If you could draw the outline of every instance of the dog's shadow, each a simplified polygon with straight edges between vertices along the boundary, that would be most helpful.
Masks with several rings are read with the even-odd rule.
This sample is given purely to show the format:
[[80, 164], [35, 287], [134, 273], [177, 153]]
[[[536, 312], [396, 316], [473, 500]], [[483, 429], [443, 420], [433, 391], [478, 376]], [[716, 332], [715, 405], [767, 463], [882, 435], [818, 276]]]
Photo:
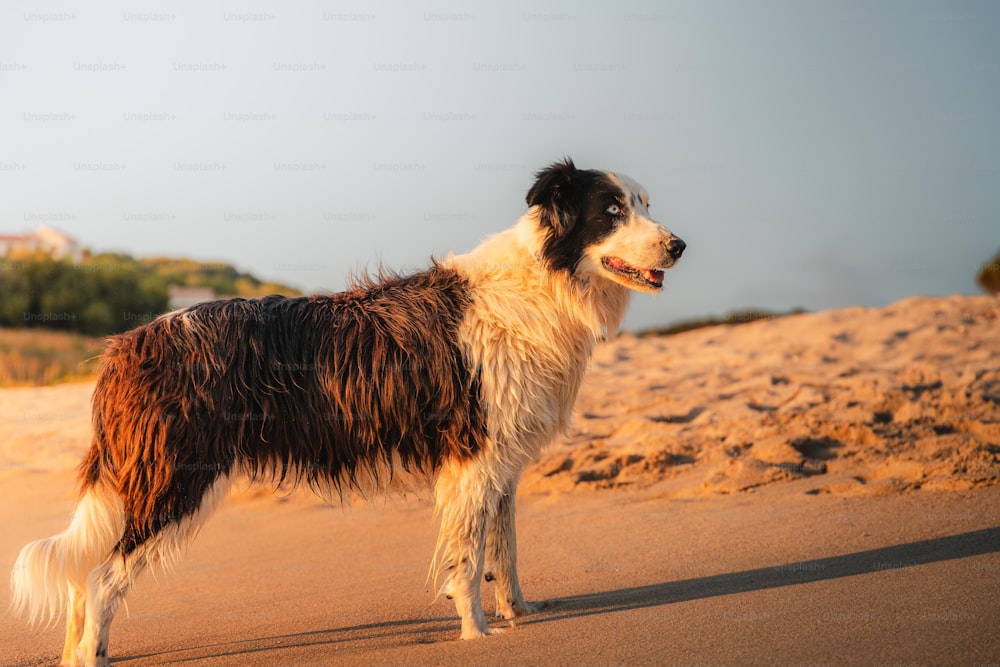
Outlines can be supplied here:
[[133, 655], [119, 655], [112, 663], [116, 665], [177, 664], [206, 660], [233, 659], [271, 652], [277, 662], [283, 655], [283, 651], [320, 646], [328, 646], [332, 648], [337, 645], [351, 643], [358, 645], [374, 644], [387, 637], [399, 638], [396, 644], [404, 645], [435, 643], [443, 637], [457, 635], [458, 617], [444, 617], [399, 620], [374, 623], [331, 629], [306, 631], [299, 633], [266, 636], [190, 647], [151, 654]]
[[541, 623], [597, 614], [638, 609], [680, 602], [783, 587], [912, 567], [943, 561], [1000, 552], [1000, 526], [961, 534], [848, 554], [763, 568], [596, 593], [559, 598], [549, 603], [543, 617], [525, 619], [525, 625], [535, 622]]
[[[1000, 526], [961, 534], [836, 556], [743, 571], [559, 598], [549, 601], [541, 612], [521, 620], [518, 625], [527, 626], [593, 615], [646, 608], [687, 601], [783, 587], [913, 567], [943, 561], [1000, 552]], [[147, 658], [154, 658], [157, 664], [222, 658], [274, 651], [277, 657], [282, 650], [327, 645], [332, 646], [349, 642], [362, 645], [395, 636], [397, 645], [431, 643], [455, 637], [458, 620], [452, 616], [425, 619], [411, 619], [359, 625], [342, 628], [257, 638], [196, 647], [152, 655], [121, 656], [117, 661], [121, 664], [144, 664]]]

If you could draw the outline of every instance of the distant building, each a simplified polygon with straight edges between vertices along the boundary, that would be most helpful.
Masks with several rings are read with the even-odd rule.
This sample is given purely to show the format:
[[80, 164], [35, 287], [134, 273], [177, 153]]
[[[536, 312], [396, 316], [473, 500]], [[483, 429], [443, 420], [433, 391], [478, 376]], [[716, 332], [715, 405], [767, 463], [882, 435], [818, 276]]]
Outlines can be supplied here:
[[168, 310], [176, 310], [182, 308], [186, 308], [203, 302], [212, 301], [217, 299], [214, 289], [210, 287], [195, 287], [172, 285], [167, 286], [168, 294]]
[[76, 239], [63, 232], [45, 225], [39, 225], [34, 232], [17, 235], [0, 235], [0, 257], [13, 258], [28, 256], [38, 253], [44, 253], [57, 260], [67, 259], [76, 265], [83, 262], [85, 252]]

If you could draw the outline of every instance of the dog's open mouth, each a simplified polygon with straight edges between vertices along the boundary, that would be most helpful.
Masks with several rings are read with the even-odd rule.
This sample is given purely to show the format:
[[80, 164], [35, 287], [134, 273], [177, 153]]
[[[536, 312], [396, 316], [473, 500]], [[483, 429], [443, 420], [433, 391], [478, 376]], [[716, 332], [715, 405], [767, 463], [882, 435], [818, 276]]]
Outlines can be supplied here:
[[658, 289], [663, 288], [664, 270], [657, 268], [648, 269], [635, 267], [616, 257], [606, 256], [601, 258], [602, 265], [607, 270], [625, 278], [629, 281], [643, 287]]

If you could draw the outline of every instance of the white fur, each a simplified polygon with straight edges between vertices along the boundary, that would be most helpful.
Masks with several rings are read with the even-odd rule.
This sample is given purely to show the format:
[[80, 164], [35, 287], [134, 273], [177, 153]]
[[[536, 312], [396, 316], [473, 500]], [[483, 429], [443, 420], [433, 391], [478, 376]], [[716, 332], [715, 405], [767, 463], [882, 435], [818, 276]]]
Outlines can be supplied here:
[[627, 308], [630, 292], [621, 285], [598, 275], [587, 276], [551, 271], [540, 258], [542, 240], [536, 215], [529, 212], [511, 229], [490, 238], [468, 254], [450, 257], [445, 262], [467, 278], [474, 287], [474, 304], [463, 320], [459, 337], [469, 365], [480, 371], [481, 397], [486, 406], [490, 440], [474, 461], [448, 467], [440, 474], [436, 488], [437, 510], [442, 520], [434, 564], [436, 574], [448, 573], [441, 591], [454, 599], [462, 621], [462, 638], [471, 638], [490, 633], [481, 604], [479, 583], [484, 573], [487, 544], [497, 583], [497, 614], [508, 619], [536, 609], [524, 600], [516, 570], [516, 540], [514, 530], [514, 497], [520, 472], [560, 430], [565, 430], [593, 348], [600, 337], [616, 332]]
[[540, 249], [537, 220], [525, 214], [512, 229], [489, 238], [474, 251], [445, 261], [468, 279], [474, 288], [474, 304], [464, 319], [459, 336], [470, 367], [480, 369], [482, 397], [486, 404], [490, 439], [500, 444], [494, 473], [497, 488], [531, 461], [558, 431], [565, 428], [594, 345], [605, 332], [616, 333], [629, 301], [629, 292], [607, 281], [578, 281], [565, 272], [551, 272], [538, 257]]

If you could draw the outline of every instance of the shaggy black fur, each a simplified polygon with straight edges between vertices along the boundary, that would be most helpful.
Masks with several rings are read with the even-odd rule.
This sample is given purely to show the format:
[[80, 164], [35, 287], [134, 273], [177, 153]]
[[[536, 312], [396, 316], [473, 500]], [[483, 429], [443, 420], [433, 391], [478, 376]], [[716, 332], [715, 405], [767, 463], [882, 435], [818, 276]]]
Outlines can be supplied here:
[[468, 284], [453, 271], [436, 266], [410, 277], [389, 276], [332, 296], [216, 301], [166, 316], [110, 340], [93, 399], [94, 442], [80, 472], [84, 489], [99, 481], [116, 490], [125, 505], [127, 527], [118, 551], [126, 555], [170, 523], [196, 512], [206, 492], [220, 476], [243, 469], [256, 479], [307, 483], [314, 488], [358, 488], [363, 470], [392, 471], [394, 453], [404, 469], [431, 472], [449, 458], [471, 456], [484, 442], [486, 423], [477, 376], [467, 368], [457, 342], [457, 329], [472, 300]]

